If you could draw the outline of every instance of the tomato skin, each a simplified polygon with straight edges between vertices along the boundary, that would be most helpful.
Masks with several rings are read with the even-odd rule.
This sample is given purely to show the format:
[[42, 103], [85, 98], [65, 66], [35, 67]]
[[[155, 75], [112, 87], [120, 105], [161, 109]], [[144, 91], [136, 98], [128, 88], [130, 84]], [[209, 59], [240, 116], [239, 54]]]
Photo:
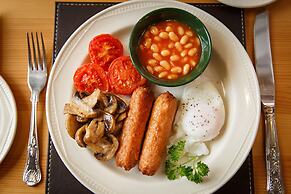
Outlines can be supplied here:
[[112, 36], [109, 34], [101, 34], [96, 36], [90, 41], [89, 48], [89, 52], [90, 58], [93, 64], [94, 63], [99, 65], [106, 71], [107, 71], [109, 66], [113, 60], [123, 55], [123, 46], [121, 42], [116, 38]]
[[98, 65], [90, 63], [86, 64], [84, 64], [77, 69], [73, 77], [74, 85], [77, 91], [81, 92], [85, 92], [89, 94], [91, 94], [97, 88], [104, 91], [109, 91], [109, 85], [107, 75], [105, 71]]
[[132, 94], [133, 91], [140, 86], [145, 84], [146, 83], [146, 79], [141, 76], [137, 71], [133, 65], [129, 56], [121, 56], [113, 61], [110, 66], [108, 72], [108, 76], [109, 82], [111, 86], [112, 91], [117, 94], [128, 95]]

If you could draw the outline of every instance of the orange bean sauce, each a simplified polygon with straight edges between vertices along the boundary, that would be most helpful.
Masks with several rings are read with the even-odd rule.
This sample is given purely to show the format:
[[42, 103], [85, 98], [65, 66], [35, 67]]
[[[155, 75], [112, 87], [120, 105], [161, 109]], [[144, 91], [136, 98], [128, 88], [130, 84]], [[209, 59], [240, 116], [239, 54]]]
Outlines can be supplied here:
[[143, 65], [145, 66], [150, 73], [162, 79], [176, 79], [183, 76], [188, 74], [198, 63], [201, 55], [201, 46], [200, 41], [195, 32], [188, 26], [182, 23], [172, 20], [161, 22], [149, 27], [145, 32], [141, 38], [140, 45], [139, 56]]

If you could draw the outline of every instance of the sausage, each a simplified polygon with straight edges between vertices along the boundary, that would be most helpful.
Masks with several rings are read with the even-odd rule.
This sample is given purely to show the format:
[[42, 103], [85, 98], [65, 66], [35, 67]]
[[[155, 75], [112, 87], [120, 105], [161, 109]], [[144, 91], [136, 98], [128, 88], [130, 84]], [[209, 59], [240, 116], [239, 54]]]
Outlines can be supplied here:
[[156, 100], [153, 107], [148, 127], [143, 145], [139, 163], [139, 170], [145, 175], [150, 175], [148, 176], [154, 175], [157, 170], [158, 170], [161, 163], [164, 157], [165, 152], [169, 137], [171, 133], [172, 125], [175, 115], [177, 108], [177, 100], [171, 93], [167, 92], [161, 94]]
[[142, 141], [144, 137], [147, 122], [149, 118], [152, 105], [154, 100], [154, 96], [152, 92], [147, 88], [139, 87], [133, 92], [130, 103], [129, 108], [128, 116], [125, 121], [123, 126], [121, 135], [120, 140], [120, 146], [118, 151], [116, 155], [116, 166], [122, 167], [126, 170], [129, 170], [134, 167], [137, 163], [139, 158], [141, 147]]

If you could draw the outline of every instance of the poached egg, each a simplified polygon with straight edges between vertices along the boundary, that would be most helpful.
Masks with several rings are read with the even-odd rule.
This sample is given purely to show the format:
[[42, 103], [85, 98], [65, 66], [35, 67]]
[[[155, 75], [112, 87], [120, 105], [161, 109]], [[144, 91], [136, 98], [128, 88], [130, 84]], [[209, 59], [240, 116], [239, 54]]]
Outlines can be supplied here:
[[183, 138], [186, 140], [185, 151], [192, 155], [198, 156], [203, 155], [207, 155], [209, 152], [207, 146], [203, 143], [212, 140], [219, 135], [220, 131], [223, 126], [225, 119], [225, 110], [223, 100], [217, 88], [211, 81], [207, 80], [196, 80], [190, 84], [185, 87], [177, 112], [174, 124], [174, 130], [176, 133], [171, 139], [171, 141]]

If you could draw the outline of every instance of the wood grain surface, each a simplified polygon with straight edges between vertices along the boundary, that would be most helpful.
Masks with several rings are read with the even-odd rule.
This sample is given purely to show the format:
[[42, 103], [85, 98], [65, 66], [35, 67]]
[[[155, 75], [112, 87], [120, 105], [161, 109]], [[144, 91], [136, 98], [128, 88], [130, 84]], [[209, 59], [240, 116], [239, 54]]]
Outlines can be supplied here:
[[[29, 99], [30, 93], [26, 81], [27, 61], [26, 32], [43, 32], [47, 53], [48, 64], [51, 64], [53, 45], [54, 19], [55, 9], [55, 1], [51, 0], [0, 0], [0, 73], [9, 84], [14, 94], [17, 103], [18, 115], [17, 132], [12, 146], [8, 154], [4, 160], [0, 165], [0, 193], [45, 193], [45, 187], [47, 157], [48, 135], [48, 131], [45, 116], [45, 93], [42, 92], [38, 108], [38, 131], [40, 146], [40, 153], [42, 176], [42, 180], [40, 184], [34, 187], [28, 187], [22, 181], [22, 176], [26, 157], [30, 112], [31, 107]], [[270, 12], [271, 41], [276, 84], [277, 126], [279, 130], [279, 138], [284, 179], [287, 193], [291, 188], [291, 154], [290, 150], [291, 146], [291, 74], [291, 41], [290, 37], [291, 31], [291, 5], [290, 0], [278, 0], [273, 4], [266, 7]], [[253, 148], [254, 175], [255, 189], [255, 193], [265, 193], [266, 184], [266, 178], [264, 156], [264, 131], [261, 124]], [[246, 9], [246, 29], [247, 51], [254, 62], [253, 49], [253, 27], [255, 14], [264, 8]], [[209, 2], [213, 3], [218, 2], [213, 0], [193, 0], [188, 2], [195, 2], [204, 3]]]

